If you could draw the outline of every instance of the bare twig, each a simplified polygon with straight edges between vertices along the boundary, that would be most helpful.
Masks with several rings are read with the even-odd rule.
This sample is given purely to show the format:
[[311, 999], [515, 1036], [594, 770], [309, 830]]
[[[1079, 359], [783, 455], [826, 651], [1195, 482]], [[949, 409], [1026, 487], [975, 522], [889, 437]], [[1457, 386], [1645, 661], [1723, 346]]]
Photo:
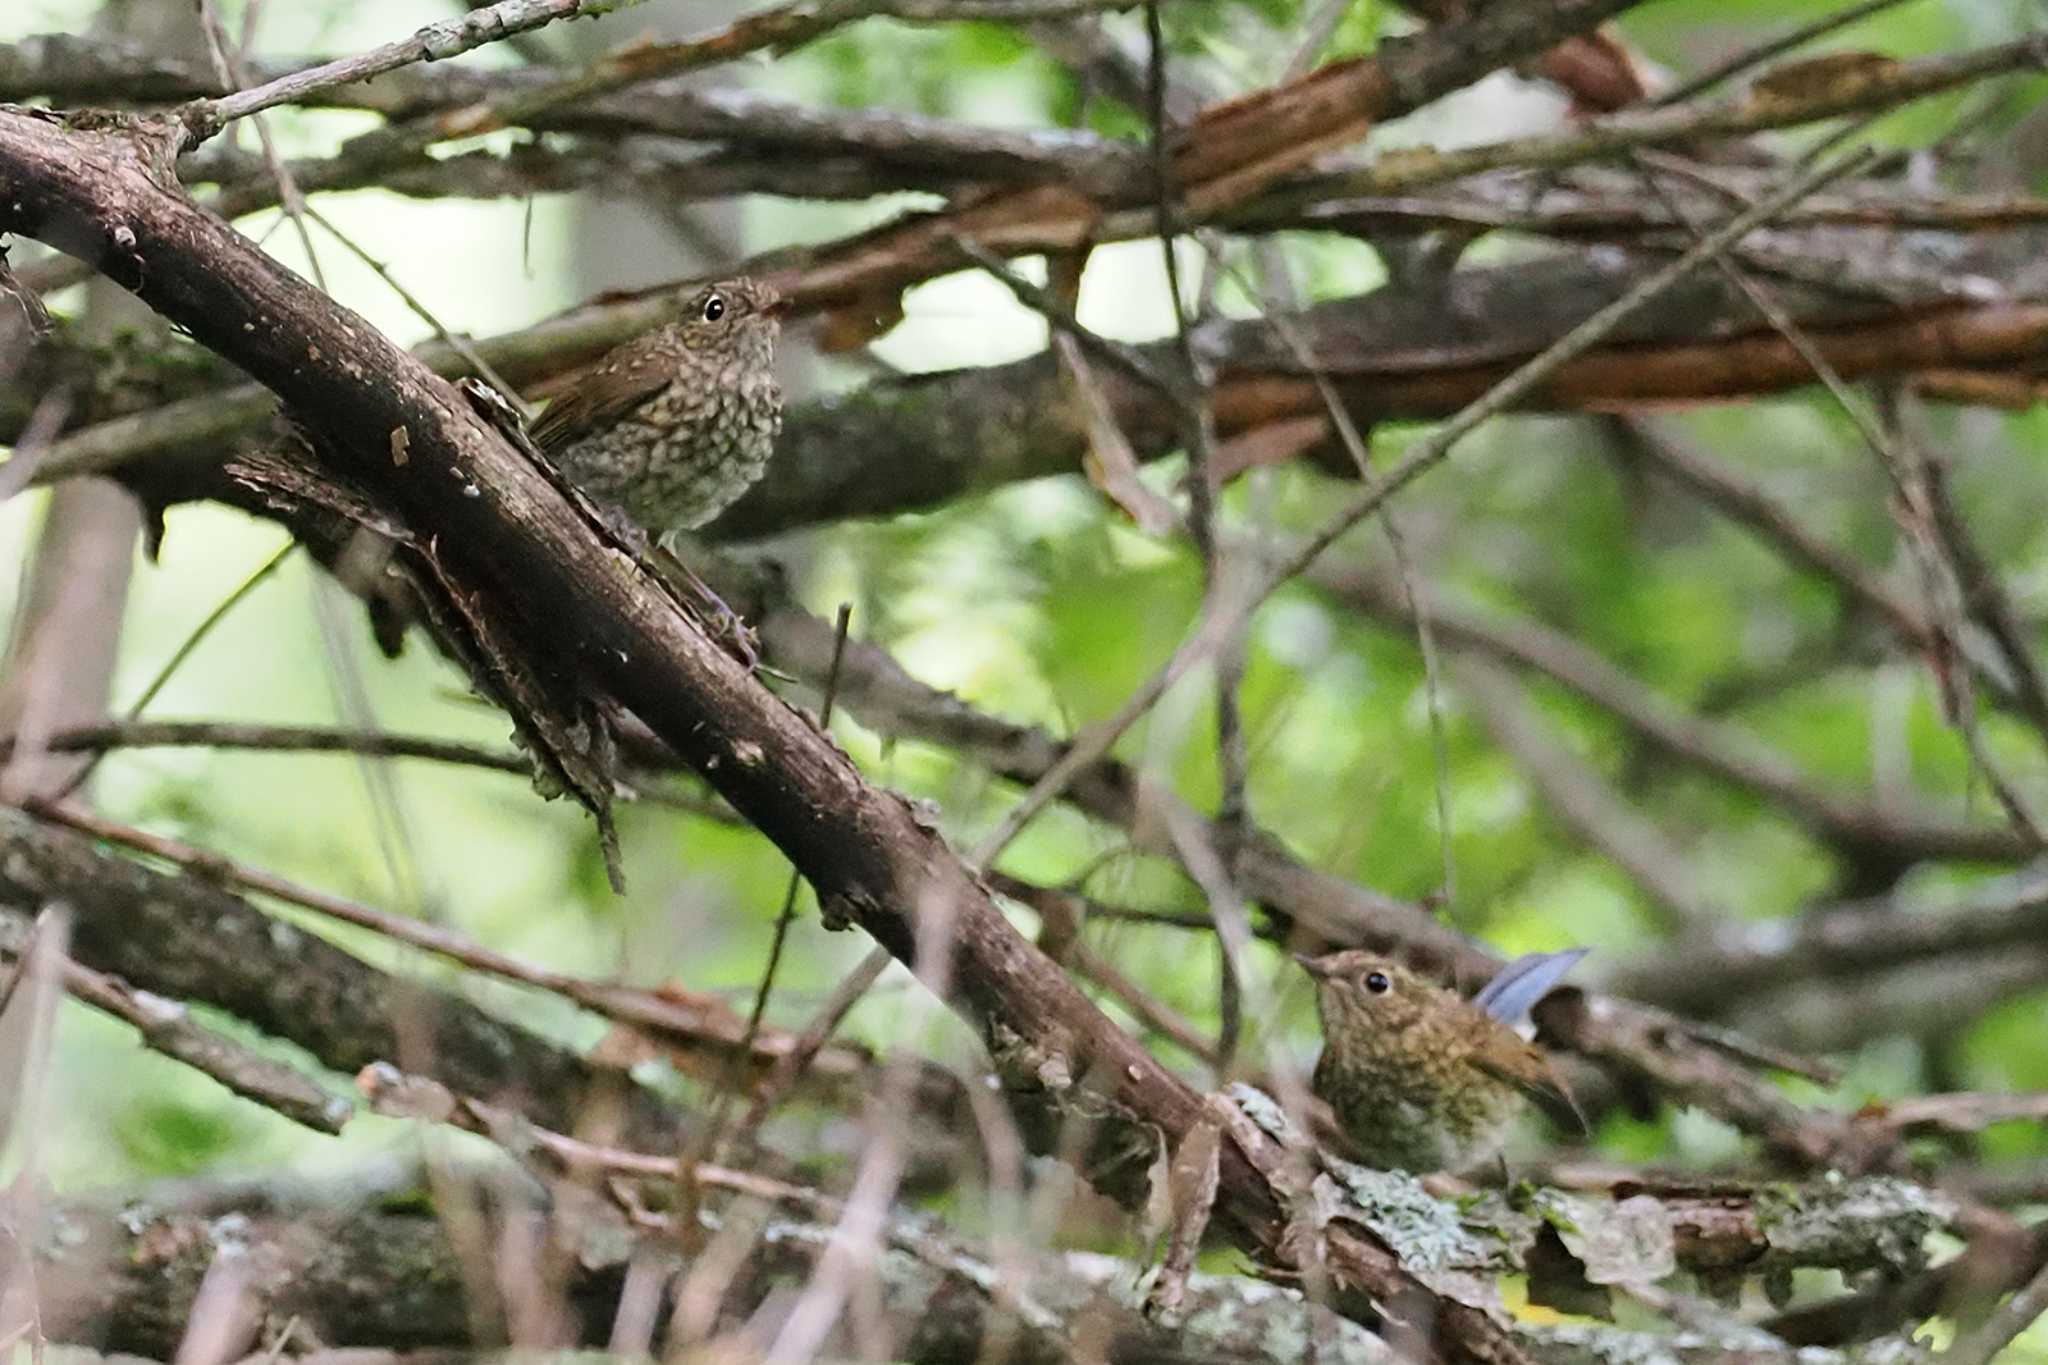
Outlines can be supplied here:
[[[1653, 745], [1733, 784], [1763, 793], [1819, 836], [1845, 850], [1907, 860], [1950, 856], [2009, 864], [2030, 857], [2031, 847], [2016, 831], [1924, 813], [1898, 811], [1831, 791], [1786, 754], [1738, 726], [1683, 710], [1570, 635], [1539, 624], [1444, 599], [1432, 607], [1437, 628], [1454, 650], [1476, 650], [1546, 675], [1617, 717]], [[1318, 563], [1307, 574], [1323, 590], [1370, 613], [1408, 624], [1394, 587], [1350, 566]]]
[[[296, 1123], [327, 1133], [339, 1133], [354, 1109], [346, 1099], [329, 1093], [294, 1067], [259, 1054], [234, 1039], [199, 1024], [184, 1004], [136, 988], [115, 976], [91, 969], [66, 957], [62, 964], [63, 987], [72, 997], [132, 1026], [148, 1048], [207, 1075], [234, 1093], [263, 1106]], [[0, 915], [0, 953], [18, 967], [32, 952], [36, 936], [26, 920], [12, 913]]]
[[[602, 1145], [532, 1125], [521, 1114], [454, 1092], [436, 1082], [377, 1063], [359, 1073], [357, 1085], [377, 1112], [444, 1123], [500, 1142], [511, 1155], [554, 1174], [673, 1180], [683, 1174], [681, 1159]], [[1033, 1299], [1023, 1285], [1007, 1284], [935, 1235], [895, 1218], [878, 1221], [887, 1244], [928, 1262], [949, 1275], [965, 1274], [966, 1285], [1023, 1318], [1033, 1330], [1064, 1340], [1068, 1325]], [[693, 1175], [702, 1185], [820, 1219], [843, 1219], [851, 1199], [836, 1199], [813, 1188], [714, 1163], [699, 1162]], [[638, 1221], [655, 1221], [629, 1203], [626, 1210]]]
[[[716, 1018], [677, 994], [596, 982], [548, 969], [487, 948], [447, 928], [396, 915], [309, 888], [165, 837], [128, 827], [74, 807], [35, 799], [22, 807], [33, 817], [170, 862], [194, 874], [277, 899], [327, 917], [355, 925], [483, 973], [560, 996], [603, 1017], [665, 1037], [695, 1040], [725, 1050], [737, 1045], [739, 1029], [727, 1029], [722, 1005]], [[796, 1049], [780, 1038], [775, 1048], [765, 1050], [779, 1063], [788, 1059]], [[821, 1038], [802, 1055], [806, 1065], [824, 1045]]]
[[[1155, 196], [1155, 226], [1174, 323], [1173, 342], [1178, 381], [1171, 393], [1189, 469], [1189, 535], [1203, 567], [1206, 615], [1225, 593], [1229, 569], [1217, 541], [1218, 477], [1210, 378], [1195, 351], [1176, 247], [1182, 228], [1166, 110], [1167, 89], [1166, 46], [1159, 0], [1148, 0], [1144, 8], [1147, 42], [1147, 102]], [[1216, 1049], [1218, 1080], [1227, 1073], [1236, 1055], [1243, 1015], [1242, 953], [1249, 940], [1248, 916], [1242, 895], [1235, 888], [1228, 853], [1205, 848], [1208, 859], [1186, 865], [1207, 870], [1204, 884], [1218, 922], [1220, 1032]], [[1216, 747], [1221, 786], [1217, 820], [1224, 839], [1234, 844], [1245, 821], [1249, 759], [1240, 702], [1246, 643], [1242, 627], [1218, 645], [1214, 674]]]
[[2048, 1093], [1950, 1093], [1910, 1096], [1883, 1104], [1874, 1115], [1859, 1116], [1859, 1120], [1902, 1133], [1937, 1132], [1957, 1134], [1978, 1132], [1993, 1125], [2010, 1122], [2048, 1122]]
[[887, 948], [877, 946], [840, 982], [829, 999], [759, 1086], [740, 1128], [744, 1131], [754, 1130], [771, 1110], [785, 1098], [844, 1019], [895, 959]]
[[[52, 752], [90, 752], [132, 748], [207, 748], [269, 752], [366, 752], [384, 756], [416, 758], [525, 776], [532, 771], [531, 760], [513, 751], [492, 749], [429, 737], [317, 727], [251, 724], [219, 721], [127, 721], [71, 729], [51, 735], [44, 746]], [[11, 752], [13, 741], [0, 737], [0, 755]]]
[[1909, 457], [1935, 534], [1941, 539], [1956, 576], [1963, 609], [1983, 625], [2011, 674], [2013, 702], [2044, 740], [2048, 740], [2048, 683], [2024, 622], [1991, 561], [1987, 558], [1951, 493], [1946, 469], [1918, 435], [1925, 425], [1907, 426], [1910, 396], [1889, 388], [1881, 390], [1881, 416], [1888, 434]]
[[[529, 755], [426, 736], [328, 727], [255, 724], [219, 721], [150, 721], [132, 720], [72, 728], [54, 733], [40, 743], [46, 751], [104, 753], [119, 749], [198, 748], [281, 753], [344, 753], [419, 759], [531, 778], [534, 766]], [[729, 825], [738, 819], [735, 811], [715, 798], [652, 785], [644, 777], [632, 779], [637, 799]], [[0, 735], [0, 763], [13, 752], [16, 741]]]
[[1683, 254], [1592, 315], [1459, 412], [1432, 435], [1412, 444], [1393, 468], [1352, 496], [1344, 508], [1295, 551], [1266, 564], [1227, 613], [1211, 612], [1162, 668], [1136, 690], [1114, 714], [1074, 739], [1066, 754], [1023, 798], [974, 852], [972, 864], [984, 867], [1086, 766], [1099, 758], [1172, 685], [1229, 638], [1238, 621], [1318, 557], [1338, 537], [1448, 455], [1465, 435], [1539, 386], [1553, 371], [1597, 344], [1636, 311], [1694, 271], [1732, 249], [1746, 234], [1820, 187], [1867, 164], [1874, 152], [1867, 148], [1829, 164], [1810, 168], [1753, 208], [1730, 220]]
[[1618, 965], [1611, 980], [1613, 988], [1633, 998], [1653, 1001], [1686, 1014], [1708, 1013], [1730, 1000], [1755, 998], [1800, 981], [1846, 980], [1914, 964], [1929, 965], [1946, 955], [1983, 956], [2021, 951], [2048, 936], [2048, 866], [2040, 865], [1972, 885], [1966, 891], [1940, 900], [1898, 897], [1866, 899], [1811, 907], [1792, 925], [1779, 921], [1729, 924]]
[[[1950, 717], [2014, 825], [2038, 847], [2048, 847], [2048, 834], [2026, 801], [1982, 744], [1966, 672], [1967, 654], [1961, 642], [1961, 574], [1939, 537], [1924, 470], [1913, 467], [1885, 423], [1866, 409], [1818, 347], [1771, 292], [1725, 257], [1714, 263], [1812, 369], [1885, 469], [1898, 499], [1897, 515], [1926, 588], [1927, 618], [1939, 643], [1931, 661]], [[1676, 203], [1666, 198], [1666, 207], [1695, 234], [1699, 232]], [[1644, 178], [1654, 194], [1663, 195], [1660, 183], [1644, 169]]]
[[1616, 419], [1634, 450], [1710, 505], [1770, 543], [1784, 557], [1832, 585], [1844, 599], [1878, 615], [1908, 648], [1923, 648], [1929, 628], [1922, 610], [1892, 588], [1879, 573], [1810, 528], [1784, 500], [1692, 447], [1668, 424], [1651, 420]]
[[1181, 378], [1161, 371], [1140, 348], [1104, 337], [1080, 323], [1073, 313], [1050, 294], [1009, 268], [1003, 258], [970, 238], [956, 235], [953, 243], [967, 257], [1011, 291], [1024, 304], [1046, 318], [1055, 330], [1072, 338], [1111, 367], [1172, 400], [1181, 396]]
[[[732, 1054], [728, 1076], [712, 1118], [699, 1141], [692, 1144], [681, 1166], [686, 1184], [701, 1155], [718, 1161], [721, 1157], [733, 1089], [759, 1035], [790, 930], [795, 920], [797, 900], [802, 881], [800, 873], [792, 869], [772, 932], [769, 948], [739, 1047]], [[829, 733], [852, 612], [851, 603], [842, 603], [835, 620], [833, 657], [825, 679], [818, 721], [821, 732]]]
[[[1078, 976], [1095, 983], [1125, 1007], [1140, 1023], [1210, 1066], [1218, 1067], [1219, 1051], [1186, 1017], [1148, 994], [1104, 956], [1094, 951], [1083, 938], [1086, 922], [1098, 918], [1127, 918], [1134, 922], [1145, 922], [1142, 916], [1118, 916], [1067, 887], [1040, 886], [998, 871], [986, 874], [991, 888], [1036, 910], [1041, 921], [1039, 944], [1048, 954]], [[1208, 932], [1217, 932], [1221, 920], [1215, 916], [1189, 915], [1181, 926]]]
[[2016, 1338], [2048, 1310], [2048, 1266], [2044, 1268], [1999, 1307], [1976, 1331], [1953, 1344], [1942, 1356], [1945, 1365], [1987, 1365]]
[[305, 214], [330, 234], [360, 262], [373, 272], [412, 312], [429, 326], [436, 337], [494, 387], [524, 418], [531, 419], [532, 413], [515, 388], [499, 375], [489, 361], [467, 337], [450, 331], [427, 305], [413, 294], [398, 280], [385, 263], [379, 260], [324, 216], [308, 207]]
[[617, 0], [505, 0], [425, 27], [408, 37], [361, 54], [278, 78], [255, 88], [218, 98], [194, 100], [180, 111], [189, 146], [203, 141], [234, 120], [282, 104], [301, 101], [322, 90], [363, 81], [413, 63], [441, 60], [565, 18], [604, 12], [616, 7]]
[[1713, 922], [1716, 911], [1681, 850], [1591, 768], [1546, 731], [1517, 681], [1490, 661], [1471, 657], [1460, 660], [1456, 675], [1462, 687], [1470, 692], [1496, 742], [1512, 754], [1561, 821], [1626, 872], [1642, 888], [1671, 931]]
[[[214, 607], [176, 648], [128, 709], [126, 721], [132, 725], [212, 631], [259, 586], [278, 570], [297, 548], [297, 540], [289, 540]], [[78, 790], [96, 769], [106, 749], [92, 750], [92, 756], [56, 795], [60, 799]]]
[[1322, 196], [1338, 190], [1363, 195], [1394, 193], [1506, 168], [1528, 171], [1560, 168], [1638, 148], [1684, 142], [1703, 137], [1733, 136], [1891, 108], [2000, 73], [2036, 67], [2048, 60], [2048, 35], [2037, 34], [2006, 44], [1896, 64], [1849, 81], [1821, 83], [1811, 91], [1766, 98], [1742, 95], [1705, 104], [1623, 112], [1587, 122], [1564, 133], [1509, 140], [1451, 151], [1425, 149], [1414, 154], [1383, 157], [1370, 167], [1339, 173], [1319, 183]]
[[1825, 14], [1765, 42], [1741, 51], [1690, 78], [1652, 100], [1651, 107], [1664, 107], [1680, 103], [1728, 79], [1820, 37], [1900, 4], [1903, 0], [1861, 0], [1840, 10]]
[[[266, 175], [276, 188], [278, 202], [298, 238], [314, 282], [325, 291], [327, 284], [319, 255], [307, 223], [307, 206], [293, 173], [280, 154], [265, 119], [257, 117], [254, 122]], [[227, 89], [234, 92], [247, 85], [246, 77], [239, 53], [232, 51], [214, 0], [199, 0], [200, 26], [218, 77]]]
[[[801, 881], [800, 875], [793, 872], [773, 929], [767, 959], [749, 1016], [741, 1052], [746, 1052], [759, 1032], [790, 927], [794, 920], [796, 899]], [[836, 616], [832, 662], [825, 677], [818, 722], [821, 731], [829, 731], [840, 680], [840, 675], [852, 612], [851, 603], [842, 603]]]

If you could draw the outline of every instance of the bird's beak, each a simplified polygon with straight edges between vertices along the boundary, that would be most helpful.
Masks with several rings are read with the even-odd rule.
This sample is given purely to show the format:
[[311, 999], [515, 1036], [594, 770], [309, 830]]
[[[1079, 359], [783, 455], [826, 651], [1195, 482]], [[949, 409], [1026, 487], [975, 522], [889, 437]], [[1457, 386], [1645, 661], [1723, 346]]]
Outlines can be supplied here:
[[1317, 958], [1305, 954], [1295, 953], [1291, 957], [1315, 980], [1322, 980], [1329, 974]]

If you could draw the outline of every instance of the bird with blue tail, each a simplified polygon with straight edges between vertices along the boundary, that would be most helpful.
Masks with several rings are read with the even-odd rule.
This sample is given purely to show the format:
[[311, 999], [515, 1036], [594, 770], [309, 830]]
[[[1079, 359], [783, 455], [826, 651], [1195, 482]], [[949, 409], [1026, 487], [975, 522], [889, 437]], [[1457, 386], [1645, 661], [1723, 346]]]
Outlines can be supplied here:
[[1496, 1156], [1529, 1098], [1538, 1097], [1578, 1111], [1549, 1057], [1515, 1028], [1588, 951], [1584, 949], [1527, 955], [1508, 964], [1469, 1001], [1376, 953], [1356, 949], [1296, 958], [1315, 981], [1325, 1043], [1310, 1083], [1368, 1165], [1417, 1173], [1466, 1171]]

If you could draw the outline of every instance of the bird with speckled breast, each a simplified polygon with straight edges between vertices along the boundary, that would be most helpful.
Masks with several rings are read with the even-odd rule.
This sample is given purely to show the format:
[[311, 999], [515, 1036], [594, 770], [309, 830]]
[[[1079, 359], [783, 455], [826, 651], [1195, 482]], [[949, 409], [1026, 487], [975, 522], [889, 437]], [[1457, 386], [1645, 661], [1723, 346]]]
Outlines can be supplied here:
[[674, 532], [695, 530], [721, 514], [763, 475], [781, 429], [782, 399], [772, 368], [783, 300], [765, 283], [741, 277], [679, 291], [675, 316], [663, 325], [621, 344], [580, 375], [576, 387], [554, 400], [532, 427], [530, 437], [572, 484], [659, 542]]
[[1312, 1076], [1311, 1090], [1330, 1105], [1341, 1128], [1371, 1166], [1421, 1173], [1465, 1171], [1497, 1154], [1530, 1096], [1545, 1096], [1570, 1106], [1570, 1094], [1547, 1056], [1512, 1028], [1587, 952], [1577, 949], [1559, 953], [1532, 954], [1504, 967], [1471, 1001], [1367, 950], [1349, 950], [1296, 959], [1315, 981], [1325, 1043]]

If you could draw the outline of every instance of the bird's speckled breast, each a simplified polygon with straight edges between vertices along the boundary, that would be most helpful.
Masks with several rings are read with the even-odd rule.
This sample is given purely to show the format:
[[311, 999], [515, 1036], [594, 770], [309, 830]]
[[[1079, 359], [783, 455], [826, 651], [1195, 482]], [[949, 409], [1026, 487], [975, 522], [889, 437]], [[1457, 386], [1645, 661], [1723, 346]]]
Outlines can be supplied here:
[[1454, 1044], [1418, 1051], [1402, 1048], [1395, 1039], [1370, 1035], [1352, 1040], [1352, 1046], [1334, 1050], [1326, 1044], [1313, 1078], [1314, 1091], [1330, 1102], [1338, 1120], [1371, 1165], [1413, 1171], [1462, 1171], [1496, 1154], [1525, 1105], [1521, 1094], [1511, 1085], [1472, 1066], [1468, 1053]]
[[593, 434], [561, 452], [557, 460], [566, 475], [594, 497], [616, 504], [636, 523], [654, 535], [698, 529], [724, 511], [763, 475], [781, 429], [782, 405], [778, 387], [766, 363], [772, 337], [730, 356], [716, 373], [688, 370], [610, 428]]

